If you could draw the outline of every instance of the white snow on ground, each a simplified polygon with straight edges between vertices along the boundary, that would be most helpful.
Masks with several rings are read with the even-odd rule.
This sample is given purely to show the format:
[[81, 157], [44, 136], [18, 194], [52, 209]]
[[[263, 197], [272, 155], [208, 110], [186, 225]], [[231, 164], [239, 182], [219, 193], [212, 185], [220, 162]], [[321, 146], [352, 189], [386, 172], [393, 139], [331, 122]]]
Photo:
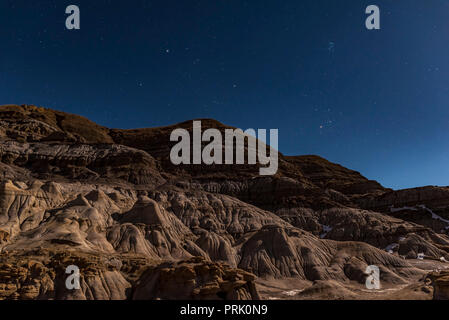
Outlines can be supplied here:
[[[439, 220], [446, 223], [447, 224], [449, 224], [449, 220], [445, 219], [440, 216], [436, 214], [430, 209], [428, 208], [424, 205], [421, 205], [417, 207], [419, 207], [431, 213], [432, 215], [432, 219]], [[446, 229], [449, 229], [449, 226], [447, 226]]]
[[395, 208], [392, 206], [391, 208], [390, 206], [390, 211], [393, 213], [406, 210], [411, 210], [415, 211], [419, 210], [415, 207], [409, 207]]
[[390, 209], [390, 210], [392, 213], [401, 211], [406, 210], [410, 210], [417, 211], [419, 207], [419, 209], [423, 209], [432, 214], [432, 219], [437, 220], [439, 220], [447, 224], [446, 229], [449, 229], [449, 220], [445, 219], [440, 216], [436, 214], [430, 209], [428, 208], [424, 205], [419, 205], [415, 207], [410, 207], [394, 208], [393, 205]]
[[390, 253], [393, 253], [395, 248], [396, 248], [400, 245], [397, 243], [393, 243], [389, 245], [385, 248], [385, 252], [386, 251]]
[[324, 233], [323, 232], [320, 236], [320, 238], [325, 238], [330, 231], [332, 231], [333, 228], [327, 225], [322, 225]]
[[286, 291], [281, 294], [288, 296], [294, 296], [301, 292], [301, 291], [305, 291], [304, 290], [294, 289], [296, 290]]
[[441, 257], [440, 260], [442, 262], [449, 262], [443, 257]]

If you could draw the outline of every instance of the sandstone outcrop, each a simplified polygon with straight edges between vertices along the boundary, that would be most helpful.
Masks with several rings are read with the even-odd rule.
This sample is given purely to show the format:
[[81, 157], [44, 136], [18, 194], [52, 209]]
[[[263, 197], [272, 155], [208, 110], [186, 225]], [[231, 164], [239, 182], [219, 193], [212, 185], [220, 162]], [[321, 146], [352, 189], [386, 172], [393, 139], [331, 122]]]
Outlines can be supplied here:
[[438, 272], [434, 272], [428, 275], [434, 289], [433, 298], [435, 300], [449, 300], [449, 272], [447, 271], [440, 271]]
[[132, 298], [138, 300], [146, 299], [191, 300], [256, 300], [260, 299], [254, 281], [257, 278], [252, 274], [239, 269], [233, 269], [228, 266], [206, 261], [200, 258], [195, 258], [185, 261], [165, 263], [148, 269], [144, 272], [139, 280], [133, 293]]
[[[288, 297], [298, 299], [318, 296], [339, 299], [355, 299], [366, 294], [363, 290], [368, 265], [377, 265], [381, 271], [381, 281], [385, 286], [396, 288], [398, 296], [410, 288], [415, 292], [412, 297], [426, 297], [431, 294], [422, 280], [431, 271], [449, 267], [449, 189], [432, 187], [398, 191], [387, 189], [355, 172], [316, 156], [279, 156], [279, 172], [273, 177], [259, 177], [257, 165], [218, 166], [174, 166], [168, 158], [172, 144], [169, 140], [171, 130], [178, 127], [191, 128], [191, 121], [168, 127], [130, 130], [108, 129], [79, 116], [32, 106], [2, 106], [0, 110], [0, 279], [0, 299], [263, 299], [269, 297], [259, 294], [258, 284], [271, 281], [308, 284], [304, 291], [291, 286]], [[73, 264], [80, 268], [81, 290], [67, 291], [65, 268]], [[203, 119], [203, 126], [225, 130], [229, 127], [214, 120]], [[435, 295], [444, 296], [445, 280], [438, 280]]]

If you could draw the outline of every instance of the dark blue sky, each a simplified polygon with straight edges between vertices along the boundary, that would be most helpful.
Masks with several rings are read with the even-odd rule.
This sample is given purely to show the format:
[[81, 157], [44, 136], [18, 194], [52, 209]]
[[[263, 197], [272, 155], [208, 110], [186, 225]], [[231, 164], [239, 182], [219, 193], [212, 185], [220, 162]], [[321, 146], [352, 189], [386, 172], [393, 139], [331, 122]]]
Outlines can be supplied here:
[[[84, 0], [58, 1], [1, 0], [0, 8], [0, 104], [33, 104], [83, 115], [104, 126], [124, 128], [160, 126], [195, 118], [213, 118], [230, 125], [243, 128], [280, 128], [279, 146], [284, 155], [316, 154], [355, 170], [393, 189], [426, 185], [449, 185], [449, 1], [443, 0], [343, 0], [275, 0], [271, 1], [203, 0], [120, 1]], [[81, 12], [81, 31], [65, 30], [65, 7], [71, 4], [79, 5]], [[372, 3], [381, 8], [381, 31], [368, 31], [365, 27], [365, 8]]]

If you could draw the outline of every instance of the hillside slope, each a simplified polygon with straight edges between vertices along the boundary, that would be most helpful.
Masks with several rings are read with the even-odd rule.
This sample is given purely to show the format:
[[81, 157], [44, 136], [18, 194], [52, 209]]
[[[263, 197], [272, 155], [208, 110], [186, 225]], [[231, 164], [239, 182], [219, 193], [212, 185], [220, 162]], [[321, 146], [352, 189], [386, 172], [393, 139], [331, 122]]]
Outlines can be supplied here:
[[[260, 177], [257, 165], [208, 166], [204, 165], [174, 166], [169, 160], [171, 131], [177, 127], [191, 129], [192, 121], [166, 127], [129, 130], [105, 128], [79, 116], [33, 106], [2, 106], [0, 112], [0, 269], [0, 299], [202, 299], [211, 298], [242, 299], [273, 298], [316, 299], [357, 299], [383, 294], [379, 292], [367, 293], [365, 288], [366, 266], [373, 265], [380, 267], [382, 286], [396, 292], [385, 298], [429, 299], [433, 295], [424, 278], [427, 273], [445, 268], [449, 257], [449, 189], [433, 187], [396, 191], [387, 189], [355, 172], [316, 156], [279, 156], [279, 172], [273, 177]], [[80, 292], [74, 293], [64, 289], [64, 265], [79, 264], [82, 279]], [[215, 120], [202, 119], [203, 128], [231, 128]], [[181, 285], [187, 289], [181, 293], [175, 289]]]

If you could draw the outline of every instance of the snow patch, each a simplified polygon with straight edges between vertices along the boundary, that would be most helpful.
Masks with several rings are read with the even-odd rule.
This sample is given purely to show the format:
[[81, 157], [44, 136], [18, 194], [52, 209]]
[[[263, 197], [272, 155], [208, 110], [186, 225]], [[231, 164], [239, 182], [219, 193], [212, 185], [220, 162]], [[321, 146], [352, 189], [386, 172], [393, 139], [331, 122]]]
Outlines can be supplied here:
[[397, 212], [407, 210], [417, 211], [418, 209], [415, 207], [408, 207], [394, 208], [392, 205], [390, 208], [390, 212], [394, 213]]
[[322, 225], [324, 233], [323, 232], [320, 236], [320, 238], [325, 238], [330, 231], [332, 231], [333, 228], [327, 225]]
[[389, 245], [385, 248], [385, 252], [386, 251], [391, 254], [394, 253], [394, 249], [395, 249], [400, 246], [399, 245], [398, 243], [393, 243]]
[[428, 208], [424, 205], [418, 205], [415, 207], [409, 207], [395, 208], [392, 206], [390, 207], [390, 211], [393, 213], [405, 210], [419, 211], [417, 210], [421, 209], [425, 210], [430, 213], [431, 213], [432, 217], [432, 219], [437, 220], [439, 220], [447, 224], [448, 226], [445, 227], [446, 230], [449, 230], [449, 220], [447, 219], [445, 219], [440, 216], [436, 214], [430, 209]]
[[294, 296], [303, 291], [304, 290], [294, 289], [296, 290], [292, 290], [283, 292], [283, 295], [290, 296]]
[[[437, 220], [439, 220], [447, 224], [449, 224], [449, 220], [445, 219], [440, 216], [436, 214], [430, 209], [423, 205], [418, 206], [418, 207], [427, 211], [432, 214], [432, 219]], [[449, 229], [449, 226], [447, 226], [446, 229]]]

